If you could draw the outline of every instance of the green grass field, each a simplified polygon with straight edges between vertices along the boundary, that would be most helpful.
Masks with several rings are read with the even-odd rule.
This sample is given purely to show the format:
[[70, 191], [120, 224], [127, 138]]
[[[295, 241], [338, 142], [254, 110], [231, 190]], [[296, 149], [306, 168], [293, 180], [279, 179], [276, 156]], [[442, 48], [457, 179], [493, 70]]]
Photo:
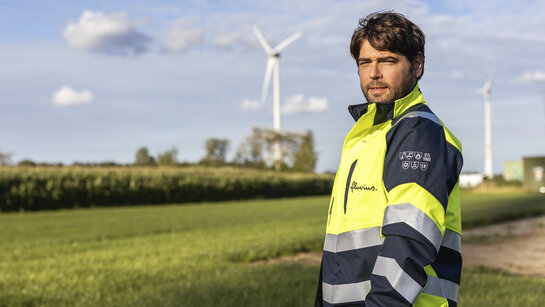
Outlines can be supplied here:
[[[328, 197], [307, 197], [286, 199], [173, 206], [157, 206], [74, 210], [0, 215], [0, 306], [295, 306], [310, 306], [313, 301], [319, 267], [315, 266], [281, 263], [250, 267], [247, 262], [312, 250], [320, 250], [323, 243]], [[504, 274], [487, 270], [465, 270], [460, 291], [460, 306], [536, 306], [545, 305], [545, 280]], [[475, 225], [545, 212], [545, 196], [534, 194], [509, 194], [493, 195], [464, 193], [463, 198], [463, 218], [471, 225]]]

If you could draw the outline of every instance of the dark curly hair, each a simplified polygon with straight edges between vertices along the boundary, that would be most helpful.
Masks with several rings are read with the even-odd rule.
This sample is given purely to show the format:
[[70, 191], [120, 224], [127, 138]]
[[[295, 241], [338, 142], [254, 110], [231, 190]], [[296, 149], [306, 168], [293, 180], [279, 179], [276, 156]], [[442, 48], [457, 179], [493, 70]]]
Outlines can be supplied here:
[[[402, 54], [412, 63], [416, 56], [421, 53], [424, 59], [425, 36], [420, 28], [401, 14], [390, 11], [385, 12], [377, 12], [369, 14], [367, 17], [359, 20], [359, 25], [354, 32], [351, 40], [350, 49], [352, 56], [357, 62], [362, 44], [364, 40], [368, 40], [369, 44], [374, 48], [381, 51], [387, 51]], [[422, 73], [420, 77], [423, 75], [423, 66]]]

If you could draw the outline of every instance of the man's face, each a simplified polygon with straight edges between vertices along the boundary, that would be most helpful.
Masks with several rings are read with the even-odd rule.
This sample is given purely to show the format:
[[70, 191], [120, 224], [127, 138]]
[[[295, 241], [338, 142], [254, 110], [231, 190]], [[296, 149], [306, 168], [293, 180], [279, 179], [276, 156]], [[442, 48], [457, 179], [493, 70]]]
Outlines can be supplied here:
[[417, 79], [422, 73], [423, 58], [420, 54], [411, 64], [406, 57], [400, 54], [388, 51], [380, 51], [373, 48], [366, 39], [364, 40], [361, 47], [358, 62], [358, 71], [360, 80], [360, 84], [365, 97], [369, 103], [391, 102], [405, 96], [410, 93], [415, 85]]

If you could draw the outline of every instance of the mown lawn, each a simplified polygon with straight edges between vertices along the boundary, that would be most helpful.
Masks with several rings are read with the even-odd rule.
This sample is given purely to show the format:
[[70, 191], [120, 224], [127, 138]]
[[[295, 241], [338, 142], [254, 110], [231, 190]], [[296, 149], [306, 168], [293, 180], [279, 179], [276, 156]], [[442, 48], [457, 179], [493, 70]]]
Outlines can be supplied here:
[[[242, 306], [310, 306], [314, 298], [319, 267], [297, 264], [275, 264], [249, 267], [248, 262], [302, 251], [321, 250], [328, 203], [328, 197], [306, 197], [274, 200], [169, 206], [92, 209], [0, 215], [0, 306]], [[464, 271], [460, 295], [460, 306], [534, 306], [545, 305], [545, 281], [541, 279], [513, 276], [486, 270]], [[534, 194], [504, 194], [496, 200], [495, 195], [475, 195], [465, 193], [463, 197], [463, 218], [476, 225], [480, 215], [485, 220], [499, 211], [501, 219], [519, 216], [525, 211], [535, 214], [538, 207], [545, 212], [545, 197]], [[508, 214], [507, 206], [517, 214]]]

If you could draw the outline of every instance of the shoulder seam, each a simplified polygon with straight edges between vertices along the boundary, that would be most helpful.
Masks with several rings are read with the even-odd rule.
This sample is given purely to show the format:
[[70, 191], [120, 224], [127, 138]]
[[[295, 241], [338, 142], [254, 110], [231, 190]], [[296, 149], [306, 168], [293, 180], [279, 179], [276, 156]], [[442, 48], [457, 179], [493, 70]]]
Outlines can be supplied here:
[[399, 124], [403, 119], [410, 118], [414, 118], [418, 117], [430, 120], [440, 126], [443, 126], [438, 117], [434, 114], [430, 112], [422, 111], [413, 111], [404, 115], [400, 118], [394, 123], [392, 124], [392, 128]]

